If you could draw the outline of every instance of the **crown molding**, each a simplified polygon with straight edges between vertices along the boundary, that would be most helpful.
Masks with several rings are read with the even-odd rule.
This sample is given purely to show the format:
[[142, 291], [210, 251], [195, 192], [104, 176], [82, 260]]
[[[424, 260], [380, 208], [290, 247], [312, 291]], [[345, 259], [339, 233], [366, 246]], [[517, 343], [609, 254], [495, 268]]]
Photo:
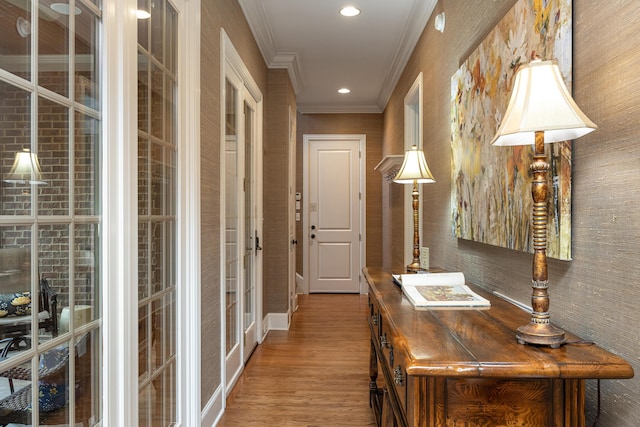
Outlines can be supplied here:
[[383, 82], [377, 101], [379, 108], [384, 110], [393, 92], [408, 61], [412, 54], [437, 3], [437, 0], [431, 0], [419, 1], [414, 1], [403, 35], [397, 45], [398, 46], [390, 67]]
[[276, 69], [287, 69], [293, 88], [296, 95], [303, 86], [303, 81], [299, 63], [296, 53], [277, 52], [275, 44], [267, 18], [261, 1], [243, 0], [238, 0], [243, 11], [256, 42], [265, 62], [269, 68]]
[[343, 105], [337, 106], [333, 104], [329, 105], [311, 104], [307, 105], [303, 104], [297, 104], [297, 110], [303, 114], [322, 114], [347, 113], [381, 114], [382, 110], [375, 104], [363, 105]]
[[297, 54], [295, 53], [277, 53], [268, 67], [278, 69], [287, 69], [295, 95], [304, 85]]
[[244, 0], [239, 0], [239, 3], [243, 11], [253, 35], [266, 63], [269, 65], [277, 53], [272, 34], [264, 10], [260, 1]]

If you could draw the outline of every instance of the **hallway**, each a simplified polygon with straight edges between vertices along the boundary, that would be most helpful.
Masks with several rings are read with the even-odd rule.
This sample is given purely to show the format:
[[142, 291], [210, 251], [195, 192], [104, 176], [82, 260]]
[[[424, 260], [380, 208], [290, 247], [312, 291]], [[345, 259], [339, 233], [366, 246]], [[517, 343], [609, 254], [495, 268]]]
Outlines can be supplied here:
[[347, 426], [362, 427], [374, 425], [373, 415], [369, 406], [369, 332], [366, 321], [367, 309], [367, 296], [351, 294], [313, 294], [299, 296], [299, 307], [292, 320], [290, 331], [272, 331], [251, 357], [241, 377], [229, 396], [225, 413], [217, 427], [244, 426], [278, 427], [282, 426], [311, 427], [328, 427]]

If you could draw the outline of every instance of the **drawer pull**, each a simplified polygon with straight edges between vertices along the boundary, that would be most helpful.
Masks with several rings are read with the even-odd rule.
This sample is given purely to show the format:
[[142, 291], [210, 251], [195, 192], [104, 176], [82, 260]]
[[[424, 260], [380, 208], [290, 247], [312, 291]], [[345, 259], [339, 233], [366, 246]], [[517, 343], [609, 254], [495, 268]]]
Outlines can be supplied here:
[[394, 383], [399, 386], [403, 386], [404, 384], [404, 377], [402, 367], [399, 365], [394, 371]]

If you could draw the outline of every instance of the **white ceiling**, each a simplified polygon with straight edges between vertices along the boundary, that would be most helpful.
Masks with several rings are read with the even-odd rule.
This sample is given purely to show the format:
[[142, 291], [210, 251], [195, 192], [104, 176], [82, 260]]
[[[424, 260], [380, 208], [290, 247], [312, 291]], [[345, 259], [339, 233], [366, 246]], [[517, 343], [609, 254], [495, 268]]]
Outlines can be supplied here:
[[[436, 0], [238, 0], [241, 6], [264, 58], [270, 68], [287, 68], [297, 96], [298, 110], [304, 113], [357, 112], [381, 112], [385, 105], [436, 4]], [[358, 7], [362, 12], [357, 17], [347, 18], [340, 15], [339, 10], [346, 5]], [[337, 90], [343, 87], [351, 88], [351, 93], [346, 95], [339, 94]]]

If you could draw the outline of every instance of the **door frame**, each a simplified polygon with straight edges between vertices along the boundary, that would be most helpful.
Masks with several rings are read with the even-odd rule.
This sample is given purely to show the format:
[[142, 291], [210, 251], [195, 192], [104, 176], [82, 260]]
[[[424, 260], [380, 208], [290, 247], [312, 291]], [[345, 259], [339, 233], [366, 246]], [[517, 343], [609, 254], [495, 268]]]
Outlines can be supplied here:
[[[244, 327], [242, 309], [239, 313], [240, 342], [241, 346], [238, 356], [238, 369], [229, 376], [227, 370], [226, 333], [226, 319], [224, 305], [226, 299], [225, 274], [225, 213], [226, 205], [224, 195], [226, 183], [225, 174], [225, 131], [224, 126], [220, 126], [220, 223], [220, 297], [221, 305], [220, 316], [221, 326], [220, 335], [221, 349], [221, 384], [223, 392], [223, 396], [227, 396], [245, 367], [243, 339]], [[240, 80], [242, 87], [238, 88], [256, 102], [255, 138], [254, 154], [261, 154], [263, 150], [263, 95], [225, 30], [221, 27], [221, 65], [220, 82], [221, 94], [223, 94], [228, 73], [232, 73]], [[262, 300], [263, 290], [263, 273], [262, 254], [260, 251], [255, 259], [255, 278], [256, 282], [255, 303], [257, 340], [258, 344], [262, 342], [263, 318]], [[255, 200], [257, 209], [255, 226], [258, 232], [258, 236], [263, 236], [263, 188], [261, 184], [263, 175], [263, 155], [256, 155], [254, 164]], [[225, 124], [225, 96], [221, 95], [220, 100], [220, 117], [221, 123]], [[242, 284], [242, 277], [238, 275], [238, 283]], [[243, 237], [244, 230], [239, 241], [244, 242]], [[239, 107], [244, 107], [242, 102]]]
[[296, 289], [296, 261], [297, 253], [296, 228], [297, 220], [296, 216], [301, 210], [296, 208], [296, 202], [301, 203], [296, 197], [296, 123], [295, 111], [289, 105], [288, 114], [288, 168], [289, 172], [288, 181], [289, 190], [288, 199], [288, 219], [289, 247], [288, 270], [288, 297], [289, 301], [288, 316], [288, 324], [290, 326], [293, 314], [298, 309], [298, 301]]
[[[102, 158], [102, 219], [101, 265], [109, 267], [100, 269], [102, 287], [103, 363], [101, 368], [102, 382], [98, 395], [102, 402], [102, 419], [97, 425], [138, 425], [138, 316], [137, 295], [138, 271], [136, 262], [138, 250], [137, 228], [138, 221], [137, 204], [137, 144], [129, 143], [138, 139], [137, 118], [137, 20], [133, 12], [137, 6], [133, 0], [113, 0], [102, 8], [102, 30], [100, 38], [103, 48], [100, 58], [103, 121], [101, 154]], [[178, 228], [179, 250], [177, 262], [178, 287], [177, 292], [176, 340], [177, 398], [178, 423], [183, 426], [200, 425], [201, 403], [200, 305], [192, 302], [200, 300], [200, 162], [200, 37], [200, 0], [171, 0], [172, 6], [178, 10], [178, 121], [179, 144], [178, 169]], [[119, 307], [111, 311], [106, 307]]]
[[[418, 148], [424, 150], [423, 145], [423, 73], [420, 72], [404, 98], [404, 145], [405, 151], [411, 150], [411, 147], [415, 144]], [[404, 189], [404, 235], [403, 239], [404, 245], [404, 265], [412, 264], [413, 260], [413, 240], [414, 230], [412, 185], [403, 185]], [[418, 188], [419, 194], [418, 203], [418, 231], [421, 250], [425, 243], [422, 238], [423, 210], [423, 186], [419, 184]]]
[[359, 232], [360, 236], [359, 283], [360, 294], [366, 294], [367, 290], [362, 279], [362, 269], [366, 263], [366, 134], [303, 134], [303, 198], [304, 202], [303, 207], [303, 272], [302, 291], [305, 295], [310, 293], [309, 272], [309, 248], [310, 240], [308, 231], [309, 229], [309, 217], [308, 200], [310, 180], [309, 179], [309, 139], [329, 141], [336, 140], [355, 140], [359, 142], [359, 186], [360, 198], [359, 202], [360, 228]]

